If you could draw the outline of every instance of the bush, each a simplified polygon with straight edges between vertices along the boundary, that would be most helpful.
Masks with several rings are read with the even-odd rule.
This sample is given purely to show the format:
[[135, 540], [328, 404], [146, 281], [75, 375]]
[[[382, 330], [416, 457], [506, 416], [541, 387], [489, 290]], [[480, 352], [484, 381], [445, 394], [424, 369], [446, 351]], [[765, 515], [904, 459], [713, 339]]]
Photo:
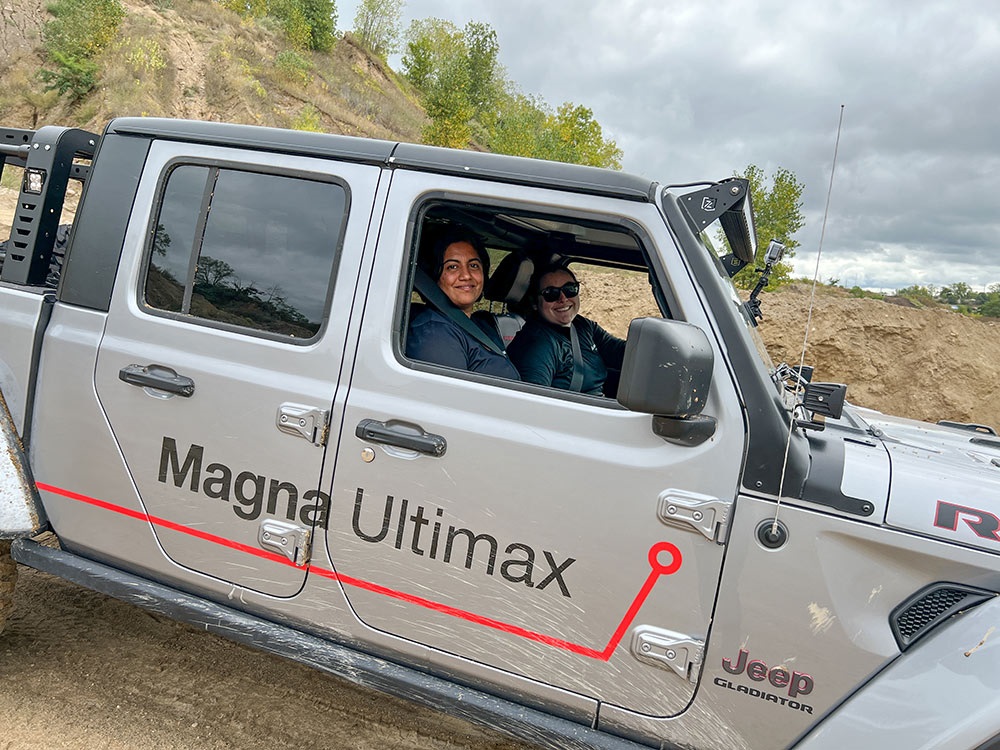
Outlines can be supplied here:
[[58, 52], [78, 58], [91, 58], [107, 46], [116, 37], [119, 26], [125, 15], [125, 11], [119, 0], [58, 0], [48, 7], [55, 18], [46, 24], [43, 30], [43, 41], [47, 52]]
[[78, 101], [93, 89], [96, 84], [98, 65], [89, 59], [82, 59], [56, 52], [51, 52], [50, 56], [55, 64], [55, 70], [43, 69], [39, 72], [39, 76], [46, 85], [45, 91], [56, 91], [61, 95], [68, 95], [74, 101]]
[[863, 298], [876, 299], [880, 300], [885, 299], [885, 295], [881, 293], [869, 291], [855, 285], [849, 289], [849, 296], [856, 298]]
[[45, 24], [42, 34], [44, 48], [49, 58], [55, 65], [55, 69], [42, 69], [40, 76], [48, 85], [45, 90], [55, 90], [62, 94], [68, 94], [74, 100], [80, 99], [96, 86], [97, 65], [91, 60], [114, 39], [125, 14], [124, 8], [118, 0], [57, 0], [48, 9], [56, 17]]
[[329, 51], [334, 45], [337, 13], [334, 0], [270, 0], [268, 13], [280, 21], [289, 40], [296, 48], [322, 51]]
[[303, 85], [307, 85], [310, 80], [310, 71], [312, 66], [309, 61], [293, 50], [285, 50], [278, 54], [275, 61], [276, 67], [281, 75], [288, 80], [297, 82]]
[[907, 287], [896, 290], [896, 296], [904, 297], [917, 304], [923, 306], [933, 306], [936, 302], [934, 291], [931, 287], [917, 285]]
[[985, 303], [979, 308], [979, 312], [985, 317], [989, 317], [1000, 318], [1000, 299], [994, 299]]
[[140, 37], [135, 39], [129, 38], [122, 42], [121, 47], [126, 63], [136, 76], [158, 72], [166, 67], [166, 60], [159, 43], [153, 39]]
[[304, 107], [292, 124], [293, 129], [312, 132], [323, 132], [321, 114], [313, 105], [309, 104]]

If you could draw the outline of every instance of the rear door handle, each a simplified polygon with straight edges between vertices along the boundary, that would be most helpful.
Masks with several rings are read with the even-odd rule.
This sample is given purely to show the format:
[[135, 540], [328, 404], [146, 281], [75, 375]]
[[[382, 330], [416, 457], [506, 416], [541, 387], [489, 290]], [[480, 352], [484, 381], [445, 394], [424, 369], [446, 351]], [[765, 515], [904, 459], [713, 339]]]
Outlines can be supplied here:
[[428, 433], [418, 426], [413, 424], [395, 421], [383, 422], [372, 419], [363, 419], [356, 428], [356, 436], [366, 441], [390, 445], [415, 451], [441, 458], [445, 453], [447, 445], [445, 438], [439, 435]]
[[124, 382], [142, 387], [146, 387], [179, 395], [183, 397], [189, 397], [193, 395], [195, 388], [194, 382], [191, 378], [180, 375], [169, 367], [153, 364], [145, 366], [137, 364], [131, 364], [119, 370], [119, 378]]

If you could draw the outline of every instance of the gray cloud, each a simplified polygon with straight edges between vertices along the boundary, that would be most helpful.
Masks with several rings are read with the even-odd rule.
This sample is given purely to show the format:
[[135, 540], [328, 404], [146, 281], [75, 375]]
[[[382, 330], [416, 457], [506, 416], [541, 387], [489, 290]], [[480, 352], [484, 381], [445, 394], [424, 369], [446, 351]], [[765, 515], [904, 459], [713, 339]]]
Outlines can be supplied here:
[[[978, 288], [1000, 281], [1000, 209], [992, 188], [1000, 169], [996, 130], [1000, 129], [1000, 16], [988, 4], [959, 0], [950, 3], [892, 0], [875, 5], [865, 2], [791, 3], [775, 0], [651, 4], [643, 0], [582, 0], [572, 3], [539, 3], [534, 0], [409, 0], [405, 20], [439, 16], [462, 26], [469, 20], [487, 21], [498, 31], [503, 66], [525, 92], [541, 95], [553, 107], [567, 100], [590, 107], [608, 135], [625, 151], [624, 168], [667, 183], [723, 178], [753, 162], [770, 174], [779, 166], [791, 169], [805, 185], [803, 200], [807, 224], [796, 237], [801, 244], [795, 272], [812, 276], [827, 196], [841, 104], [846, 107], [819, 277], [876, 288], [965, 281]], [[350, 27], [356, 3], [340, 1], [341, 26]]]

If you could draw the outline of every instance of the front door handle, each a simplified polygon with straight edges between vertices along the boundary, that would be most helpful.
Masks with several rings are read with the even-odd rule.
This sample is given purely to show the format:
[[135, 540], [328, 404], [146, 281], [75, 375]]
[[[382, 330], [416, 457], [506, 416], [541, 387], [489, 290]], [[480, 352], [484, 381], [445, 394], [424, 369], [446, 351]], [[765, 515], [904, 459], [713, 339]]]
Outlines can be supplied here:
[[446, 440], [442, 436], [426, 432], [417, 425], [391, 420], [387, 422], [382, 422], [372, 419], [363, 419], [356, 428], [356, 436], [364, 440], [384, 444], [391, 445], [438, 457], [444, 456], [447, 445]]
[[189, 397], [193, 395], [195, 387], [194, 381], [188, 377], [180, 375], [170, 368], [154, 364], [144, 366], [137, 364], [130, 364], [120, 370], [119, 375], [120, 380], [131, 384], [176, 394], [185, 397]]

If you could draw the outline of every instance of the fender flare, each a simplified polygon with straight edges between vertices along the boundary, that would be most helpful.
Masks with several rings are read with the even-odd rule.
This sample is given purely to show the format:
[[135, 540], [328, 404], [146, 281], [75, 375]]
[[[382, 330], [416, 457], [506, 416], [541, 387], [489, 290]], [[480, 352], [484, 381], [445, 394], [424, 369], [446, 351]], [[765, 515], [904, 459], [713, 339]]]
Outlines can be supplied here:
[[46, 528], [48, 524], [40, 497], [31, 474], [29, 465], [6, 402], [0, 389], [0, 539], [11, 539], [30, 536]]
[[929, 748], [993, 748], [1000, 733], [1000, 672], [996, 667], [1000, 657], [1000, 596], [995, 596], [938, 628], [894, 661], [828, 716], [794, 747], [794, 750], [829, 750], [847, 748], [859, 750], [881, 750], [888, 747]]

